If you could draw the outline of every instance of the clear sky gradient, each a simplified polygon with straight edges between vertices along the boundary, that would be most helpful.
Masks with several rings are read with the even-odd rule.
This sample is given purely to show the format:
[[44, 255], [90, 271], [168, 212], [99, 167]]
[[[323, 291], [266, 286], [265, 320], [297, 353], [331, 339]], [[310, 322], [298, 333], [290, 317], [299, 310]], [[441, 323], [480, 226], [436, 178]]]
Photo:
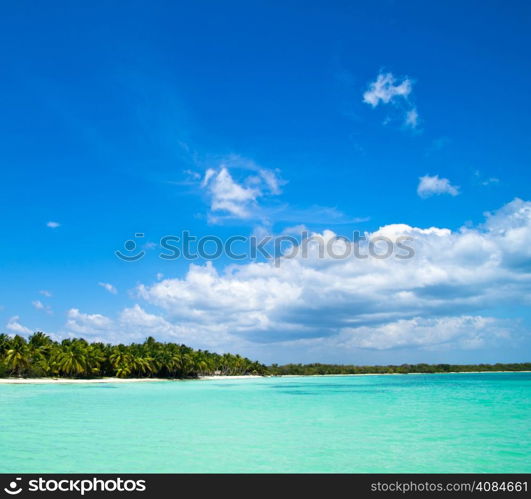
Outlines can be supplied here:
[[[0, 22], [1, 63], [0, 88], [0, 208], [2, 215], [0, 254], [0, 327], [11, 334], [42, 330], [60, 339], [70, 335], [115, 342], [141, 341], [147, 335], [218, 351], [237, 351], [266, 362], [311, 361], [364, 363], [529, 361], [531, 286], [531, 95], [531, 3], [523, 1], [424, 1], [184, 2], [148, 1], [36, 2], [6, 2]], [[198, 236], [309, 231], [350, 235], [354, 229], [371, 233], [394, 224], [405, 225], [382, 231], [414, 234], [420, 244], [417, 259], [403, 267], [391, 260], [382, 263], [295, 261], [279, 267], [245, 261], [227, 273], [227, 258], [211, 263], [161, 260], [157, 246], [162, 236], [188, 230]], [[147, 254], [134, 264], [121, 261], [113, 254], [138, 232], [146, 235], [137, 243]]]

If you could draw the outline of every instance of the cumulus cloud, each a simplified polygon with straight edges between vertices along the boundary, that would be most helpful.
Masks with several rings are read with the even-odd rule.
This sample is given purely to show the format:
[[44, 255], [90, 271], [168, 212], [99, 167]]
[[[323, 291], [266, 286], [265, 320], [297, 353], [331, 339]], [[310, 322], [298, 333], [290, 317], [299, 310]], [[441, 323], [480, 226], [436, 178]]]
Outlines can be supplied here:
[[147, 337], [152, 336], [162, 340], [191, 345], [200, 348], [215, 348], [221, 351], [237, 351], [241, 343], [238, 339], [230, 335], [222, 325], [210, 324], [203, 327], [199, 335], [195, 325], [176, 323], [159, 315], [148, 312], [138, 304], [124, 309], [114, 319], [100, 314], [91, 314], [83, 313], [76, 309], [69, 310], [67, 314], [67, 321], [61, 335], [72, 336], [83, 336], [93, 341], [120, 343], [141, 342]]
[[[194, 328], [199, 332], [216, 326], [222, 331], [260, 342], [271, 342], [347, 334], [357, 339], [350, 344], [365, 348], [390, 348], [402, 345], [426, 346], [442, 341], [480, 345], [489, 335], [496, 336], [500, 330], [495, 320], [477, 313], [503, 304], [528, 303], [531, 289], [531, 204], [517, 199], [497, 212], [488, 214], [485, 223], [475, 228], [464, 228], [456, 232], [443, 228], [417, 228], [402, 224], [388, 225], [366, 236], [370, 237], [384, 236], [392, 240], [402, 236], [411, 237], [415, 255], [412, 259], [367, 259], [351, 258], [340, 260], [318, 258], [310, 252], [308, 258], [297, 257], [283, 260], [278, 267], [269, 262], [230, 266], [221, 273], [210, 262], [203, 266], [191, 265], [183, 279], [166, 279], [151, 285], [139, 285], [138, 296], [162, 310], [167, 320]], [[327, 231], [322, 235], [325, 239], [334, 237], [334, 233]], [[465, 330], [477, 335], [464, 335]]]
[[441, 178], [437, 175], [432, 176], [426, 175], [419, 178], [419, 183], [417, 189], [417, 193], [420, 197], [425, 198], [431, 197], [432, 195], [448, 194], [452, 196], [457, 196], [459, 193], [459, 187], [452, 185], [449, 180], [445, 178]]
[[66, 328], [73, 333], [83, 335], [95, 335], [110, 331], [114, 325], [112, 319], [100, 314], [91, 314], [81, 313], [77, 308], [71, 308], [67, 314], [67, 319]]
[[208, 325], [201, 330], [201, 334], [198, 335], [195, 325], [186, 324], [170, 321], [160, 315], [149, 313], [136, 303], [133, 307], [127, 308], [120, 313], [118, 321], [119, 330], [124, 330], [134, 331], [135, 339], [141, 340], [149, 336], [160, 338], [179, 343], [192, 344], [197, 347], [206, 348], [216, 347], [230, 350], [230, 345], [235, 345], [234, 339], [220, 325], [212, 324]]
[[103, 282], [99, 282], [98, 285], [102, 287], [107, 291], [112, 294], [117, 294], [117, 290], [116, 287], [109, 283]]
[[45, 225], [49, 228], [50, 228], [54, 229], [60, 227], [61, 224], [55, 221], [50, 221]]
[[14, 316], [9, 319], [7, 324], [6, 325], [6, 329], [13, 332], [17, 334], [21, 334], [25, 335], [30, 334], [33, 332], [27, 327], [26, 327], [20, 323], [20, 317], [18, 316]]
[[[385, 350], [411, 348], [420, 350], [471, 349], [517, 341], [521, 326], [509, 318], [501, 318], [499, 311], [508, 306], [531, 306], [531, 203], [516, 199], [497, 211], [485, 214], [485, 221], [474, 228], [464, 227], [456, 231], [436, 227], [420, 228], [402, 224], [387, 225], [372, 233], [366, 234], [366, 238], [385, 237], [394, 242], [400, 237], [413, 238], [409, 243], [416, 253], [413, 258], [319, 258], [317, 251], [282, 259], [280, 266], [270, 262], [256, 262], [229, 266], [220, 271], [210, 262], [204, 265], [191, 265], [183, 278], [165, 278], [150, 284], [140, 284], [136, 290], [137, 298], [144, 302], [125, 309], [114, 319], [96, 314], [84, 314], [75, 309], [69, 310], [67, 328], [71, 332], [120, 341], [136, 341], [150, 335], [169, 340], [222, 351], [254, 352], [266, 345], [268, 351], [307, 351], [313, 349], [344, 354], [350, 351], [380, 352]], [[320, 235], [327, 241], [336, 237], [331, 230]]]
[[403, 121], [405, 126], [413, 129], [417, 127], [419, 120], [419, 116], [416, 107], [412, 104], [411, 99], [413, 81], [406, 77], [401, 82], [391, 73], [380, 73], [374, 81], [370, 83], [368, 88], [363, 95], [363, 102], [370, 105], [374, 108], [380, 105], [386, 105], [390, 104], [399, 109], [403, 115]]
[[338, 346], [367, 348], [381, 350], [400, 347], [409, 347], [413, 346], [442, 349], [447, 345], [465, 349], [473, 349], [482, 347], [494, 340], [508, 338], [509, 331], [504, 322], [491, 317], [462, 315], [464, 316], [428, 318], [417, 317], [410, 319], [402, 319], [373, 327], [344, 328], [336, 341]]

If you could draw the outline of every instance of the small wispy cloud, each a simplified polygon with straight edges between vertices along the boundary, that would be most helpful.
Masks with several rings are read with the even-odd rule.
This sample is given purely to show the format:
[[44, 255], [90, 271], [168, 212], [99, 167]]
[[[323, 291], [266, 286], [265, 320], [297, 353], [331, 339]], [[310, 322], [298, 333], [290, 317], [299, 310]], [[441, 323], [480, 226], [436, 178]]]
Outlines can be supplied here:
[[18, 316], [14, 316], [9, 319], [7, 324], [6, 325], [6, 329], [15, 333], [20, 334], [30, 334], [32, 333], [31, 329], [28, 328], [24, 326], [20, 323], [20, 317]]
[[459, 193], [459, 187], [452, 185], [450, 181], [446, 178], [441, 178], [437, 175], [432, 176], [426, 175], [419, 178], [419, 183], [417, 189], [417, 194], [422, 198], [427, 198], [435, 195], [448, 194], [452, 196], [457, 196]]
[[55, 229], [59, 227], [60, 227], [61, 224], [55, 221], [50, 221], [46, 223], [46, 225], [48, 228]]
[[363, 95], [363, 101], [375, 107], [381, 103], [386, 104], [390, 103], [397, 98], [402, 98], [407, 99], [412, 90], [412, 82], [410, 79], [406, 78], [399, 84], [392, 73], [388, 73], [384, 74], [380, 73], [375, 81], [369, 84], [369, 88]]
[[247, 187], [236, 182], [225, 166], [223, 166], [217, 171], [214, 169], [208, 169], [203, 180], [201, 185], [209, 194], [211, 201], [211, 210], [214, 212], [224, 212], [236, 218], [249, 218], [257, 200], [262, 194], [260, 190], [256, 187]]
[[[259, 204], [259, 199], [280, 194], [283, 182], [275, 171], [259, 167], [249, 163], [245, 164], [245, 174], [236, 179], [231, 172], [230, 166], [226, 163], [221, 163], [218, 168], [208, 168], [201, 181], [200, 186], [208, 196], [210, 204], [210, 221], [215, 223], [225, 218], [242, 219], [260, 218], [262, 210]], [[237, 164], [235, 170], [242, 169], [241, 165]], [[251, 169], [252, 173], [247, 172]]]
[[[419, 115], [417, 110], [411, 100], [413, 81], [406, 76], [401, 82], [391, 73], [380, 73], [374, 81], [370, 83], [368, 88], [363, 94], [363, 102], [370, 105], [374, 108], [380, 105], [392, 105], [400, 109], [401, 114], [403, 114], [403, 122], [404, 126], [413, 129], [417, 128], [419, 121]], [[387, 117], [386, 122], [391, 118]]]
[[117, 294], [118, 291], [117, 291], [116, 287], [109, 283], [101, 282], [99, 282], [98, 285], [102, 287], [107, 291], [112, 294]]
[[216, 159], [218, 166], [205, 168], [199, 179], [195, 172], [190, 170], [184, 172], [187, 176], [187, 184], [196, 185], [196, 193], [200, 192], [208, 204], [209, 208], [207, 215], [209, 223], [218, 224], [234, 221], [256, 224], [270, 228], [276, 223], [311, 224], [345, 224], [366, 221], [365, 217], [348, 217], [334, 207], [319, 206], [301, 207], [294, 206], [281, 201], [282, 188], [287, 182], [282, 178], [278, 169], [269, 169], [256, 164], [253, 160], [237, 155], [231, 155]]
[[485, 177], [479, 170], [475, 170], [474, 175], [478, 183], [483, 186], [489, 186], [487, 185], [497, 184], [500, 182], [499, 178], [495, 177]]
[[41, 310], [45, 308], [44, 304], [39, 300], [36, 300], [32, 302], [32, 304], [34, 307], [35, 308]]
[[416, 128], [418, 124], [419, 117], [416, 108], [413, 108], [406, 113], [405, 124], [407, 126], [412, 128]]
[[49, 314], [53, 313], [52, 312], [52, 310], [50, 306], [44, 304], [42, 301], [38, 300], [33, 300], [32, 303], [33, 307], [38, 310], [41, 310]]
[[46, 290], [40, 290], [39, 292], [41, 295], [49, 298], [52, 297], [52, 293], [50, 291]]

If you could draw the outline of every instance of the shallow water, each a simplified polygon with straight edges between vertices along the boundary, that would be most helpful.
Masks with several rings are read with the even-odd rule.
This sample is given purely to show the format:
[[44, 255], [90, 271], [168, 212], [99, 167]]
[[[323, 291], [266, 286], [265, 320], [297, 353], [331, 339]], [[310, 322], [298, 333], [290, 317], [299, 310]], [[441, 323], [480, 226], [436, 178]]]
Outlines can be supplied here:
[[12, 473], [33, 472], [327, 472], [531, 472], [531, 373], [486, 373], [478, 374], [330, 377], [299, 377], [91, 385], [0, 385], [0, 472]]

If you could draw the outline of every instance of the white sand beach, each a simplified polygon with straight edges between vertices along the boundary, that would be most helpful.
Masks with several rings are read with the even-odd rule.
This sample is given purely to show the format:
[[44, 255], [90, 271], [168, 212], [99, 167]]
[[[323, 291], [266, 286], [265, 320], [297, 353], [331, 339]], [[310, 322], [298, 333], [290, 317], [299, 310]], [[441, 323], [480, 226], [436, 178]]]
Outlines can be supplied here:
[[[56, 378], [0, 378], [0, 385], [3, 384], [90, 384], [113, 383], [133, 383], [152, 382], [175, 381], [183, 381], [182, 379], [147, 378], [125, 378], [107, 377], [105, 378], [84, 379]], [[222, 375], [215, 375], [211, 376], [203, 376], [198, 378], [188, 379], [184, 381], [202, 380], [244, 379], [259, 378], [264, 376], [252, 375], [238, 375], [234, 376]]]
[[58, 378], [0, 378], [0, 384], [86, 384], [109, 383], [128, 383], [151, 382], [169, 381], [167, 379], [153, 378], [118, 378], [112, 377], [110, 378], [80, 379]]
[[[181, 379], [149, 378], [118, 378], [114, 377], [87, 379], [49, 378], [0, 378], [0, 385], [5, 384], [81, 384], [122, 383], [134, 383], [176, 381], [227, 380], [238, 380], [262, 378], [272, 377], [273, 376], [247, 375], [214, 375], [210, 376], [200, 376], [199, 378]], [[467, 372], [422, 373], [371, 373], [349, 374], [285, 375], [280, 375], [276, 377], [286, 378], [299, 377], [345, 377], [368, 376], [394, 376], [417, 375], [444, 374], [473, 374], [496, 373], [513, 373], [518, 372], [525, 373], [531, 371], [471, 371]]]
[[245, 379], [262, 378], [267, 377], [269, 376], [253, 375], [236, 375], [232, 376], [228, 375], [214, 375], [210, 376], [202, 376], [198, 378], [201, 380], [214, 380], [235, 379]]

